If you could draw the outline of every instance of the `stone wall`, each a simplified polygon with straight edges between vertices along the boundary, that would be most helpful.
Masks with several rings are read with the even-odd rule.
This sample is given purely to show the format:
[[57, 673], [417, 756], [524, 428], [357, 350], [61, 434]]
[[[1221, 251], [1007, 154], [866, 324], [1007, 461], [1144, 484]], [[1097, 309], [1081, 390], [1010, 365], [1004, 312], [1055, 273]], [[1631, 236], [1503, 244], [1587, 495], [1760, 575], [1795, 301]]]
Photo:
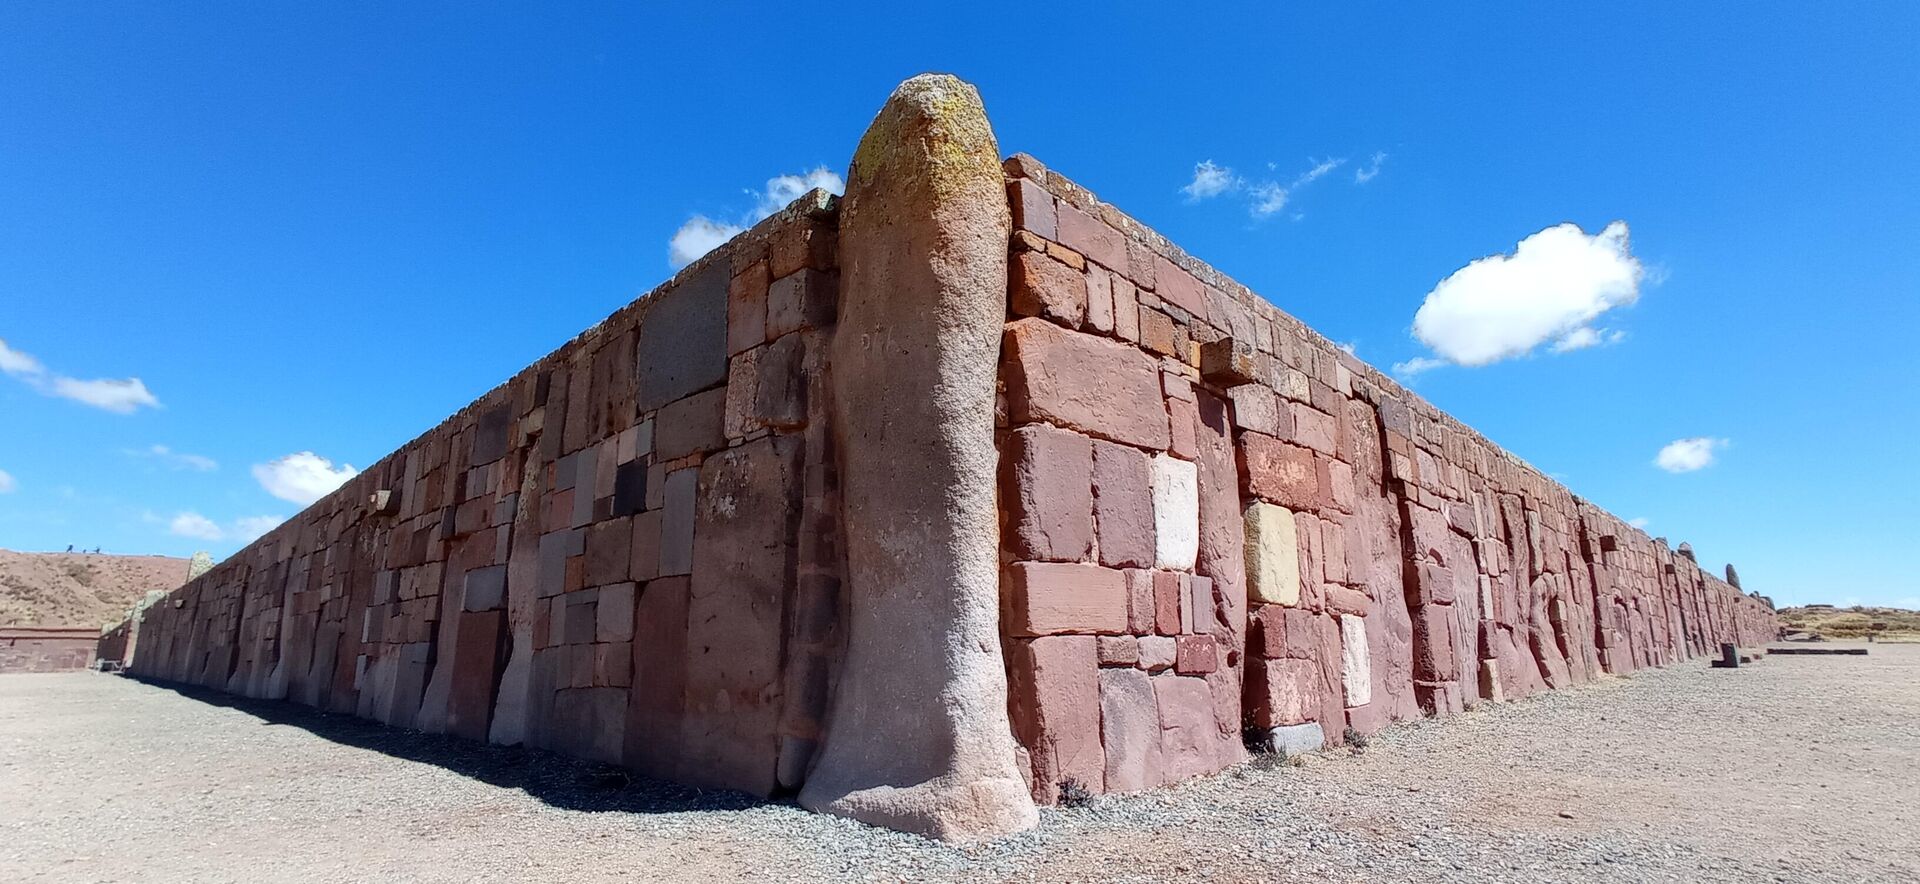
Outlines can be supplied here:
[[1589, 504], [1257, 296], [1027, 155], [1005, 162], [1013, 219], [1001, 417], [1005, 628], [1015, 730], [1029, 758], [1035, 800], [1052, 803], [1069, 782], [1091, 792], [1137, 790], [1214, 771], [1243, 759], [1242, 728], [1285, 752], [1332, 745], [1405, 719], [1440, 714], [1705, 654], [1724, 641], [1760, 645], [1773, 635], [1771, 607], [1704, 573], [1687, 557]]
[[71, 671], [89, 668], [95, 657], [95, 647], [101, 632], [93, 628], [31, 627], [0, 627], [0, 673], [37, 673]]
[[821, 420], [823, 345], [836, 305], [834, 200], [817, 191], [714, 252], [421, 436], [146, 612], [132, 672], [256, 697], [279, 698], [404, 727], [544, 747], [688, 782], [766, 794], [797, 784], [817, 741], [838, 617], [831, 441]]
[[1770, 638], [1771, 606], [1699, 571], [1692, 560], [1597, 509], [1031, 157], [1000, 158], [977, 92], [954, 78], [929, 74], [899, 88], [859, 144], [843, 203], [817, 191], [718, 249], [144, 612], [101, 645], [140, 675], [304, 704], [401, 726], [555, 750], [686, 783], [796, 796], [803, 806], [945, 838], [990, 837], [1026, 827], [1065, 790], [1134, 791], [1213, 772], [1245, 759], [1248, 735], [1288, 752], [1331, 745], [1415, 716], [1443, 714]]

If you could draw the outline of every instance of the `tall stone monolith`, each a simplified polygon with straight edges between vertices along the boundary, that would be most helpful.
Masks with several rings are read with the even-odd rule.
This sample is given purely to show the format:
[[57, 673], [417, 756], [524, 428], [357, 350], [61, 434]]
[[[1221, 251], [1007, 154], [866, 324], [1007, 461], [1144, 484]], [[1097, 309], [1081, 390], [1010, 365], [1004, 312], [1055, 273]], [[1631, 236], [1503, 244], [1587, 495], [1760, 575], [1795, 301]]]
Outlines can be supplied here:
[[839, 436], [847, 560], [848, 647], [826, 726], [824, 749], [798, 797], [804, 807], [955, 841], [985, 838], [1030, 828], [1038, 819], [1017, 765], [999, 636], [994, 424], [995, 384], [1005, 306], [1010, 218], [996, 142], [976, 89], [952, 76], [928, 74], [909, 79], [895, 90], [864, 136], [852, 161], [840, 219], [841, 306], [831, 353], [834, 428]]

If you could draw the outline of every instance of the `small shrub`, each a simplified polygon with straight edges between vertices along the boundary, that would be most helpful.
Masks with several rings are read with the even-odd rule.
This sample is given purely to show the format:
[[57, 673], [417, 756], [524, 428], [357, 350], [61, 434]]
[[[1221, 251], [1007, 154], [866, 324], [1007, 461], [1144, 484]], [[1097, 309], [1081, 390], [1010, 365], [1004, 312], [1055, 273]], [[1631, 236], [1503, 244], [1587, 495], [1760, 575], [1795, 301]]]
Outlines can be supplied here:
[[1059, 784], [1059, 805], [1066, 808], [1084, 808], [1091, 804], [1094, 796], [1085, 786], [1075, 779], [1067, 779]]
[[1369, 740], [1367, 736], [1358, 732], [1349, 726], [1344, 732], [1344, 740], [1356, 752], [1363, 752], [1368, 748]]

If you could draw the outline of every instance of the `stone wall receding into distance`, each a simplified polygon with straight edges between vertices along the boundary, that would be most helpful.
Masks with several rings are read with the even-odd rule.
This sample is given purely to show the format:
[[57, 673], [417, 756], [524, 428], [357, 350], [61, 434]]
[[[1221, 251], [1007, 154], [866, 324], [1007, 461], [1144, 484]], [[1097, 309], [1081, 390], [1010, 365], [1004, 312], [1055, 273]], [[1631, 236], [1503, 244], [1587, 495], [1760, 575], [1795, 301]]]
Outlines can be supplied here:
[[115, 631], [109, 653], [137, 675], [295, 702], [431, 732], [544, 748], [686, 783], [797, 797], [805, 807], [953, 840], [1023, 830], [1065, 790], [1124, 793], [1207, 774], [1244, 760], [1250, 744], [1288, 753], [1320, 748], [1417, 716], [1437, 716], [1770, 639], [1773, 609], [1567, 490], [1031, 157], [1001, 157], [977, 93], [955, 78], [927, 74], [900, 86], [860, 143], [842, 199], [815, 191], [687, 268]]

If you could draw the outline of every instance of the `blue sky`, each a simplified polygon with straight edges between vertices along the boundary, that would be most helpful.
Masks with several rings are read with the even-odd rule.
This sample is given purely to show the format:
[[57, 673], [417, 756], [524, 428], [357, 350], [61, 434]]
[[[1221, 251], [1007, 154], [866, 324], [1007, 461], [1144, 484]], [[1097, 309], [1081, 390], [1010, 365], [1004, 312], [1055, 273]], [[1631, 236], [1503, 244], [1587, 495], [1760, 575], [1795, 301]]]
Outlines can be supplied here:
[[[1402, 365], [1413, 388], [1592, 500], [1740, 571], [1748, 587], [1792, 601], [1920, 602], [1916, 369], [1911, 337], [1920, 313], [1920, 9], [1904, 2], [1848, 5], [1502, 4], [1081, 8], [736, 7], [710, 3], [699, 15], [590, 4], [309, 5], [90, 3], [0, 5], [0, 430], [0, 548], [226, 554], [325, 486], [330, 473], [367, 465], [670, 274], [669, 242], [698, 215], [718, 227], [750, 221], [777, 177], [830, 181], [891, 86], [920, 70], [950, 70], [980, 85], [1005, 150], [1031, 152], [1381, 367]], [[1456, 339], [1490, 299], [1507, 337], [1479, 349]], [[1689, 438], [1692, 455], [1673, 473], [1654, 463], [1663, 446]], [[1521, 255], [1454, 277], [1475, 260], [1517, 251]]]

